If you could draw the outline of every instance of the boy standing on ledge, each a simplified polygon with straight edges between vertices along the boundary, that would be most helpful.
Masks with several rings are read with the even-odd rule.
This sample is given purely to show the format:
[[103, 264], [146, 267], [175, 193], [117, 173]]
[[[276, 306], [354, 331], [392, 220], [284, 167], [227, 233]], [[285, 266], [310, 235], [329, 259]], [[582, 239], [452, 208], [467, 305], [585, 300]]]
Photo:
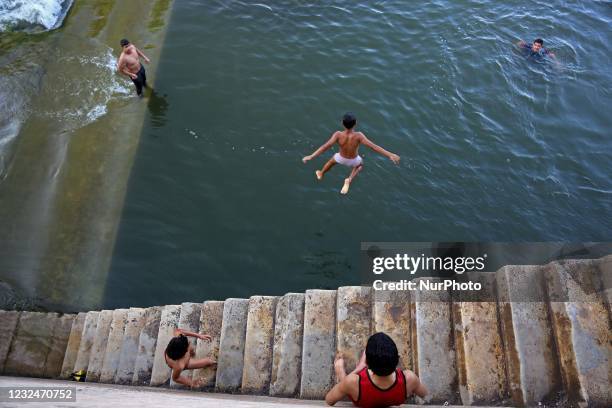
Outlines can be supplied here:
[[341, 194], [347, 194], [349, 190], [351, 182], [363, 168], [363, 161], [361, 157], [358, 153], [359, 145], [363, 144], [380, 154], [386, 156], [396, 164], [401, 160], [399, 156], [386, 150], [372, 142], [363, 133], [352, 130], [356, 124], [356, 117], [351, 113], [347, 113], [343, 116], [342, 123], [345, 131], [336, 131], [329, 140], [309, 156], [305, 156], [302, 160], [305, 163], [318, 156], [338, 142], [340, 151], [333, 156], [323, 167], [322, 169], [315, 172], [317, 179], [321, 180], [326, 172], [330, 170], [337, 163], [353, 168], [349, 176], [345, 179], [344, 184], [341, 190]]

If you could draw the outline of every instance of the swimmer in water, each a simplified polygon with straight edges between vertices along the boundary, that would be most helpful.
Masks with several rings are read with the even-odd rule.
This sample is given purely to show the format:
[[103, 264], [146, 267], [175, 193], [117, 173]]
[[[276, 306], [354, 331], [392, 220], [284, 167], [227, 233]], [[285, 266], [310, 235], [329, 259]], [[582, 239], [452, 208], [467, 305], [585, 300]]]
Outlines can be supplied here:
[[343, 131], [336, 131], [327, 142], [320, 147], [312, 154], [303, 158], [302, 161], [306, 163], [324, 152], [337, 143], [339, 146], [339, 151], [324, 165], [322, 169], [315, 172], [317, 180], [321, 180], [326, 172], [330, 170], [335, 164], [340, 164], [353, 168], [349, 176], [345, 179], [344, 184], [341, 190], [341, 194], [347, 194], [349, 190], [350, 185], [359, 172], [363, 169], [363, 161], [361, 157], [358, 153], [359, 146], [363, 144], [380, 154], [387, 157], [397, 165], [401, 158], [396, 154], [390, 152], [372, 142], [362, 133], [353, 130], [356, 124], [356, 117], [351, 113], [346, 113], [343, 117], [342, 122], [344, 129]]
[[522, 40], [517, 43], [519, 50], [523, 51], [526, 56], [532, 58], [540, 59], [544, 57], [549, 57], [556, 61], [556, 55], [551, 51], [543, 47], [544, 42], [542, 38], [537, 38], [531, 45]]
[[117, 71], [128, 76], [133, 81], [138, 96], [142, 96], [143, 87], [147, 87], [146, 78], [146, 72], [139, 58], [143, 58], [146, 63], [150, 63], [149, 58], [126, 39], [122, 39], [120, 42], [122, 52], [119, 58], [117, 66]]

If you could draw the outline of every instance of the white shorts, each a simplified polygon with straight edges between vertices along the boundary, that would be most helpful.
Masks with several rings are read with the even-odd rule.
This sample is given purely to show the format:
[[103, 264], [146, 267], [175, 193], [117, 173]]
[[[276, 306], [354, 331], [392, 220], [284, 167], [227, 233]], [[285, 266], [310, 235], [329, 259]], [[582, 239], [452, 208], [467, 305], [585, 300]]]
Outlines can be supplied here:
[[341, 164], [350, 167], [356, 167], [360, 166], [363, 162], [361, 156], [357, 155], [357, 157], [351, 159], [345, 158], [338, 153], [335, 153], [333, 157], [334, 160], [339, 164]]

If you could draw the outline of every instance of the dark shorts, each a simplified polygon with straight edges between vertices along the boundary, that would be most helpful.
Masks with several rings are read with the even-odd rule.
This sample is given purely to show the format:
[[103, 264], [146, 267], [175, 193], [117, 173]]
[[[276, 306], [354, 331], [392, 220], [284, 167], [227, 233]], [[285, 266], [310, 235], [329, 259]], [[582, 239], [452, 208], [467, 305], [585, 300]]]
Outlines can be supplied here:
[[142, 95], [142, 89], [147, 86], [146, 81], [146, 72], [144, 67], [141, 63], [141, 66], [137, 74], [137, 75], [136, 79], [132, 79], [133, 82], [136, 88], [136, 91], [139, 96]]

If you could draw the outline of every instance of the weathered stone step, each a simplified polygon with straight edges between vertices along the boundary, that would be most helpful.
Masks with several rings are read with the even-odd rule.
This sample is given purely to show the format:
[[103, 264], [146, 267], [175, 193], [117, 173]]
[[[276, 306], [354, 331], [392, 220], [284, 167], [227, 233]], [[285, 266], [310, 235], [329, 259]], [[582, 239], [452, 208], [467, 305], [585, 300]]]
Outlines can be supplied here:
[[99, 381], [105, 383], [110, 383], [114, 382], [115, 376], [118, 368], [127, 317], [128, 309], [116, 309], [113, 313], [113, 317], [110, 328], [108, 338], [106, 349], [104, 355], [104, 359]]
[[611, 345], [611, 334], [610, 319], [606, 305], [600, 268], [601, 260], [554, 262], [544, 268], [550, 305], [554, 332], [559, 355], [560, 368], [565, 388], [571, 399], [585, 402], [590, 406], [605, 406], [610, 403], [610, 381], [612, 370], [610, 363]]
[[400, 366], [404, 369], [413, 369], [412, 354], [410, 292], [408, 291], [373, 291], [372, 318], [372, 333], [383, 332], [389, 335], [394, 341], [398, 349]]
[[249, 300], [245, 342], [244, 363], [242, 382], [242, 393], [255, 394], [267, 394], [269, 391], [269, 387], [271, 375], [274, 332], [274, 322], [278, 297], [270, 296], [253, 296]]
[[354, 370], [358, 363], [364, 350], [368, 339], [371, 333], [371, 306], [372, 302], [371, 297], [371, 288], [367, 287], [354, 286], [338, 287], [337, 294], [336, 327], [336, 351], [342, 355], [344, 359], [346, 372], [349, 373]]
[[4, 374], [24, 376], [43, 377], [45, 372], [45, 364], [46, 358], [53, 340], [53, 331], [59, 316], [55, 313], [21, 312], [16, 326], [15, 333], [6, 360]]
[[5, 364], [14, 335], [19, 318], [20, 312], [12, 311], [0, 311], [0, 373], [1, 375], [4, 371]]
[[136, 360], [138, 353], [139, 341], [140, 335], [145, 323], [145, 316], [146, 310], [142, 308], [130, 308], [127, 314], [124, 334], [121, 346], [119, 361], [115, 377], [113, 382], [120, 384], [131, 384], [133, 379]]
[[87, 366], [86, 382], [97, 382], [100, 380], [100, 376], [104, 360], [110, 328], [113, 318], [113, 310], [102, 310], [99, 315], [91, 349], [90, 354], [89, 362]]
[[64, 379], [68, 379], [73, 371], [76, 362], [86, 317], [88, 313], [79, 313], [74, 320], [71, 327], [60, 375], [60, 378]]
[[331, 389], [335, 382], [333, 367], [336, 348], [335, 344], [336, 332], [336, 290], [307, 290], [305, 296], [304, 323], [302, 361], [302, 375], [300, 389], [300, 397], [306, 399], [323, 399], [326, 393]]
[[57, 378], [60, 376], [65, 355], [72, 326], [76, 316], [73, 314], [64, 314], [57, 319], [53, 332], [52, 343], [51, 341], [50, 349], [45, 362], [44, 377], [51, 378]]
[[[415, 338], [415, 343], [412, 348], [414, 355], [413, 360], [415, 371], [427, 387], [430, 393], [424, 400], [429, 403], [455, 403], [458, 399], [456, 360], [454, 345], [454, 333], [452, 329], [452, 317], [450, 292], [444, 290], [434, 291], [417, 290], [413, 292], [412, 331]], [[440, 278], [423, 278], [415, 280], [418, 284], [422, 280], [432, 283], [439, 282]]]
[[555, 347], [547, 304], [543, 301], [544, 295], [542, 266], [505, 266], [497, 272], [496, 280], [499, 300], [502, 331], [505, 347], [509, 389], [510, 396], [514, 404], [532, 406], [548, 398], [553, 398], [561, 385]]
[[462, 403], [466, 405], [481, 405], [502, 402], [507, 396], [507, 383], [505, 369], [505, 357], [500, 327], [498, 321], [498, 313], [495, 290], [495, 273], [467, 273], [466, 279], [473, 282], [479, 282], [482, 286], [482, 290], [473, 297], [464, 298], [463, 293], [453, 293], [453, 305], [455, 336], [455, 346], [457, 361], [459, 387]]
[[138, 342], [138, 351], [135, 363], [134, 372], [132, 380], [132, 385], [149, 385], [151, 381], [151, 376], [155, 358], [155, 353], [162, 311], [162, 307], [157, 306], [146, 309], [144, 326], [140, 334]]
[[87, 313], [84, 324], [76, 360], [73, 372], [81, 371], [87, 371], [92, 347], [94, 342], [99, 315], [100, 312], [96, 311], [91, 311]]
[[246, 330], [249, 300], [243, 299], [230, 298], [225, 300], [223, 315], [223, 322], [221, 332], [219, 354], [216, 376], [216, 380], [215, 389], [219, 392], [236, 392], [241, 388], [244, 363], [244, 351], [246, 336]]
[[287, 397], [294, 397], [299, 393], [301, 376], [304, 317], [304, 310], [305, 294], [289, 293], [279, 299], [276, 310], [273, 349], [273, 354], [270, 389], [270, 396]]
[[[184, 302], [181, 306], [181, 310], [178, 324], [178, 328], [195, 333], [199, 333], [202, 304], [198, 303]], [[196, 339], [192, 337], [187, 337], [191, 346], [195, 351], [196, 345]], [[183, 384], [175, 383], [171, 378], [170, 382], [170, 386], [174, 388], [183, 388]], [[182, 375], [186, 377], [193, 377], [193, 371], [185, 370]]]
[[[198, 339], [196, 347], [196, 359], [210, 358], [217, 362], [218, 358], [223, 318], [224, 302], [220, 301], [207, 301], [203, 303], [200, 319], [200, 332], [211, 336], [213, 340], [209, 341]], [[216, 365], [194, 370], [192, 380], [199, 384], [198, 389], [205, 390], [210, 390], [214, 388], [216, 375]]]
[[171, 374], [171, 370], [168, 366], [165, 360], [165, 350], [170, 340], [173, 336], [175, 330], [178, 326], [181, 309], [181, 305], [168, 305], [163, 308], [161, 315], [155, 350], [155, 354], [150, 383], [151, 386], [158, 386], [169, 385]]

